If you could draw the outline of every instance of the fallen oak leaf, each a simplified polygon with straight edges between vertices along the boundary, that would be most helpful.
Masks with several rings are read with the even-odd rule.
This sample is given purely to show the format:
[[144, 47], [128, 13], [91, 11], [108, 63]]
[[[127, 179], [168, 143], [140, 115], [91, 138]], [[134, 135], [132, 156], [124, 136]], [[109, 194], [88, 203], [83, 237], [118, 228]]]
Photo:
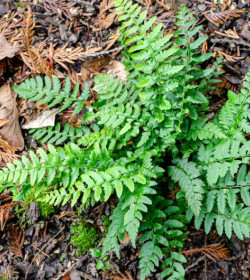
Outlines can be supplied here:
[[14, 42], [14, 44], [12, 47], [9, 43], [5, 37], [1, 34], [0, 35], [0, 60], [1, 60], [7, 57], [7, 58], [11, 58], [14, 57], [19, 50], [19, 48]]
[[38, 115], [34, 118], [27, 122], [22, 125], [22, 129], [34, 129], [46, 127], [55, 125], [55, 119], [56, 115], [59, 110], [59, 109], [56, 108], [51, 110], [46, 110], [41, 113], [41, 115]]
[[9, 145], [16, 147], [19, 147], [19, 149], [23, 149], [24, 147], [24, 141], [19, 123], [19, 114], [17, 108], [16, 98], [16, 94], [11, 90], [10, 86], [6, 84], [1, 87], [0, 88], [0, 119], [6, 119], [10, 121], [4, 125], [4, 126], [0, 128], [0, 135], [3, 140], [7, 141]]

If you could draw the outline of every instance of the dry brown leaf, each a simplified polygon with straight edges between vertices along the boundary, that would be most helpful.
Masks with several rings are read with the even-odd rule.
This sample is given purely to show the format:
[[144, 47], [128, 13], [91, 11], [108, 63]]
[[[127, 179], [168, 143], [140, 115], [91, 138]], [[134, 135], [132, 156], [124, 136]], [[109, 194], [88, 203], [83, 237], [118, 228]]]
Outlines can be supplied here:
[[105, 51], [109, 50], [115, 43], [118, 39], [120, 37], [120, 33], [118, 30], [116, 33], [112, 34], [109, 38], [107, 42], [107, 48], [106, 46]]
[[100, 4], [100, 11], [99, 16], [103, 15], [105, 12], [114, 7], [114, 0], [103, 0]]
[[0, 207], [0, 230], [3, 231], [5, 227], [7, 222], [12, 218], [11, 212], [10, 208], [18, 204], [18, 202], [11, 202], [6, 204], [5, 204], [1, 206]]
[[235, 26], [232, 31], [232, 29], [226, 30], [225, 30], [223, 34], [223, 32], [215, 31], [213, 32], [215, 33], [222, 36], [231, 38], [238, 39], [240, 38], [235, 28]]
[[24, 14], [23, 16], [19, 18], [19, 13], [17, 12], [15, 13], [11, 13], [6, 15], [0, 19], [0, 34], [2, 34], [8, 41], [11, 45], [15, 43], [19, 45], [21, 47], [19, 48], [24, 47], [23, 37], [23, 33], [22, 31], [24, 19]]
[[171, 199], [172, 200], [173, 200], [177, 197], [176, 196], [180, 189], [181, 188], [177, 187], [173, 190], [171, 190], [167, 197]]
[[7, 57], [7, 58], [11, 58], [14, 57], [19, 50], [19, 48], [15, 43], [12, 47], [9, 43], [5, 37], [1, 34], [0, 35], [0, 60], [1, 60]]
[[231, 4], [233, 2], [230, 0], [222, 0], [221, 3], [222, 1], [221, 10], [222, 11], [226, 10]]
[[62, 279], [63, 280], [70, 280], [71, 271], [70, 271], [66, 273]]
[[16, 94], [11, 90], [10, 85], [3, 85], [0, 89], [0, 118], [9, 120], [9, 122], [2, 127], [0, 129], [0, 136], [1, 136], [3, 140], [7, 141], [9, 145], [23, 149], [24, 147], [24, 140], [21, 131], [19, 123], [19, 114], [17, 109], [16, 98]]
[[233, 10], [228, 10], [216, 13], [212, 12], [208, 13], [205, 13], [204, 15], [208, 21], [209, 21], [215, 25], [218, 26], [221, 24], [225, 23], [230, 19], [236, 18], [241, 16], [241, 14], [247, 12], [243, 10], [231, 9]]
[[20, 147], [15, 147], [8, 144], [8, 142], [7, 142], [1, 138], [1, 135], [0, 138], [0, 148], [8, 151], [14, 152], [18, 150], [19, 148]]
[[114, 1], [112, 0], [103, 0], [100, 5], [100, 12], [98, 16], [98, 20], [96, 22], [100, 29], [108, 29], [113, 23], [116, 17], [116, 12], [113, 12], [107, 15], [106, 12], [110, 9], [114, 7]]
[[116, 12], [113, 12], [109, 14], [105, 17], [98, 20], [97, 23], [101, 29], [108, 29], [113, 23], [116, 17]]
[[205, 54], [206, 53], [208, 49], [208, 44], [206, 40], [204, 43], [203, 41], [202, 48], [202, 54]]
[[4, 126], [5, 124], [9, 123], [9, 120], [7, 119], [0, 119], [0, 127]]
[[219, 90], [221, 89], [225, 89], [230, 90], [236, 92], [238, 90], [239, 86], [237, 85], [235, 85], [233, 84], [224, 77], [222, 77], [221, 80], [222, 81], [216, 84], [216, 88]]
[[218, 50], [217, 52], [219, 56], [220, 55], [224, 56], [227, 60], [231, 62], [235, 62], [237, 60], [241, 60], [246, 58], [242, 57], [239, 57], [230, 55], [222, 51]]
[[196, 253], [202, 253], [210, 259], [216, 262], [216, 260], [225, 259], [226, 259], [229, 257], [230, 253], [229, 249], [223, 246], [225, 245], [222, 244], [213, 244], [200, 248], [191, 249], [186, 251], [182, 251], [182, 255], [183, 254], [187, 256], [192, 255]]
[[105, 272], [105, 276], [110, 277], [107, 279], [118, 280], [133, 280], [133, 278], [131, 274], [127, 271], [126, 270], [126, 275], [118, 271], [116, 272], [114, 272], [111, 274], [107, 272]]
[[92, 76], [100, 74], [101, 70], [106, 67], [107, 67], [109, 63], [111, 60], [111, 58], [106, 56], [107, 57], [96, 58], [84, 63], [81, 68], [81, 73], [79, 73], [79, 78], [80, 78], [84, 81], [89, 81]]
[[8, 202], [12, 201], [13, 197], [10, 195], [5, 192], [7, 191], [4, 191], [4, 192], [0, 194], [0, 204], [1, 206], [7, 202]]
[[24, 243], [25, 237], [25, 233], [22, 227], [21, 231], [18, 227], [18, 226], [12, 224], [7, 227], [9, 231], [8, 238], [9, 251], [10, 251], [18, 257], [23, 258], [23, 254], [22, 250]]
[[5, 167], [8, 162], [12, 162], [15, 158], [16, 159], [21, 157], [19, 155], [8, 152], [6, 152], [0, 151], [0, 167]]
[[156, 0], [157, 3], [161, 6], [167, 10], [171, 10], [171, 9], [170, 5], [166, 3], [162, 0]]
[[30, 46], [29, 48], [29, 52], [27, 51], [23, 51], [20, 55], [24, 63], [35, 73], [41, 73], [46, 74], [46, 75], [51, 77], [53, 73], [53, 68], [52, 70], [53, 65], [52, 63], [52, 67], [47, 59], [49, 60], [48, 55], [49, 49], [46, 49], [46, 41], [42, 41], [34, 46]]
[[128, 73], [129, 75], [128, 71], [125, 70], [125, 68], [124, 64], [120, 62], [115, 60], [111, 60], [108, 66], [106, 67], [108, 71], [107, 73], [116, 77], [124, 81], [126, 80]]
[[130, 241], [130, 237], [128, 233], [126, 232], [124, 232], [124, 239], [120, 242], [123, 244], [128, 244]]
[[53, 108], [55, 109], [49, 109], [42, 111], [43, 112], [39, 115], [36, 115], [34, 118], [29, 121], [25, 122], [22, 126], [22, 129], [36, 129], [51, 126], [53, 127], [55, 125], [55, 121], [56, 115], [57, 114], [59, 110], [58, 108]]

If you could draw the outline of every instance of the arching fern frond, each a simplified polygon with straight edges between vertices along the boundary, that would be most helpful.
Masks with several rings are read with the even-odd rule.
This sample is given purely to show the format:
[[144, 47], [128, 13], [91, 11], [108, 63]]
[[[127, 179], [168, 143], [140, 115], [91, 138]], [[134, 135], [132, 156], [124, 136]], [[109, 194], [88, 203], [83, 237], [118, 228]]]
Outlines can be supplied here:
[[139, 265], [141, 272], [141, 279], [144, 279], [152, 273], [156, 267], [160, 266], [160, 261], [163, 260], [161, 278], [174, 279], [184, 279], [185, 271], [181, 263], [185, 263], [186, 261], [185, 257], [178, 252], [183, 248], [186, 237], [184, 233], [186, 220], [183, 214], [186, 209], [179, 205], [175, 205], [173, 201], [156, 196], [153, 200], [153, 204], [149, 206], [150, 215], [146, 215], [146, 221], [141, 225], [140, 229], [143, 233], [140, 238], [140, 241], [143, 245], [139, 257], [140, 258]]
[[60, 105], [61, 104], [59, 112], [60, 112], [66, 109], [70, 106], [74, 106], [73, 116], [74, 115], [78, 114], [84, 107], [89, 96], [89, 88], [86, 83], [83, 93], [79, 94], [79, 83], [76, 83], [72, 92], [71, 91], [71, 84], [69, 76], [65, 80], [64, 86], [61, 88], [61, 81], [57, 77], [53, 77], [52, 80], [47, 76], [43, 78], [37, 75], [36, 79], [27, 79], [19, 85], [12, 86], [14, 90], [18, 95], [20, 97], [26, 99], [30, 102], [38, 102], [39, 105], [48, 104], [48, 108]]
[[60, 123], [56, 123], [55, 127], [48, 127], [37, 129], [33, 129], [29, 130], [29, 133], [33, 135], [31, 136], [36, 140], [41, 143], [46, 143], [50, 144], [59, 145], [63, 143], [74, 143], [84, 135], [89, 135], [90, 133], [90, 128], [86, 126], [76, 127], [71, 127], [67, 122], [62, 129]]

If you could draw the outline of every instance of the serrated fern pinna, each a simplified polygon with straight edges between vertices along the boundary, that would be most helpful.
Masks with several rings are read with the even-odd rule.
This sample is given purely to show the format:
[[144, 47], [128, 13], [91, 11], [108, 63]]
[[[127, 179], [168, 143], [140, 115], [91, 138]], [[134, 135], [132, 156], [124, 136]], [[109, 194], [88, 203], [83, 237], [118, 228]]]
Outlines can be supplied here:
[[[201, 25], [195, 26], [195, 21], [187, 8], [182, 7], [177, 15], [176, 32], [165, 37], [162, 23], [156, 23], [156, 18], [148, 18], [146, 10], [128, 0], [115, 0], [116, 10], [122, 23], [120, 31], [125, 66], [129, 73], [125, 82], [108, 75], [95, 76], [95, 89], [98, 94], [98, 101], [92, 110], [85, 110], [84, 122], [95, 121], [98, 130], [84, 128], [86, 132], [73, 131], [70, 127], [47, 129], [32, 132], [35, 137], [42, 142], [50, 142], [47, 152], [39, 147], [36, 154], [31, 151], [28, 157], [23, 156], [21, 161], [15, 160], [0, 171], [1, 191], [7, 188], [13, 192], [15, 200], [24, 200], [31, 191], [38, 200], [55, 205], [70, 203], [84, 207], [109, 200], [111, 196], [117, 196], [119, 201], [110, 218], [112, 222], [103, 243], [103, 253], [114, 250], [119, 257], [119, 243], [123, 238], [125, 233], [129, 234], [132, 245], [136, 247], [138, 234], [142, 234], [139, 241], [142, 245], [139, 257], [142, 280], [155, 271], [156, 267], [162, 267], [162, 279], [184, 279], [184, 269], [181, 263], [185, 261], [185, 257], [180, 254], [185, 238], [186, 223], [194, 216], [195, 227], [200, 228], [203, 222], [208, 233], [215, 222], [219, 234], [225, 233], [230, 238], [233, 231], [240, 239], [249, 236], [249, 186], [250, 182], [249, 161], [249, 134], [250, 72], [247, 76], [244, 87], [239, 95], [229, 92], [229, 98], [219, 114], [210, 122], [206, 122], [206, 112], [209, 107], [207, 93], [212, 89], [212, 85], [218, 81], [215, 77], [219, 74], [217, 61], [212, 68], [201, 69], [199, 65], [210, 58], [212, 54], [201, 54], [201, 45], [208, 38], [198, 36]], [[13, 87], [19, 96], [32, 102], [47, 103], [50, 107], [59, 105], [61, 111], [72, 105], [76, 114], [83, 109], [88, 98], [87, 87], [81, 95], [76, 84], [71, 94], [71, 86], [68, 78], [61, 90], [59, 80], [38, 77]], [[166, 197], [173, 185], [181, 187], [175, 201], [167, 200]], [[59, 144], [68, 140], [68, 145], [56, 148], [50, 144]], [[169, 167], [164, 161], [166, 155], [173, 160]]]

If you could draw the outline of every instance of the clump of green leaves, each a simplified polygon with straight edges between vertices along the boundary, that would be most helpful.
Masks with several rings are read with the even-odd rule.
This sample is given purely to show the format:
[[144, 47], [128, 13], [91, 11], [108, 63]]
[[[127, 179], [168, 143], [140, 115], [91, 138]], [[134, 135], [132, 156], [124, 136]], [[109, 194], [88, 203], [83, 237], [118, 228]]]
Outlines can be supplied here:
[[46, 219], [48, 219], [54, 212], [55, 214], [55, 208], [54, 206], [47, 203], [38, 203], [38, 207], [40, 211], [41, 216]]
[[77, 251], [77, 256], [81, 255], [85, 253], [90, 249], [96, 247], [100, 239], [100, 236], [95, 228], [95, 227], [84, 224], [81, 223], [81, 224], [73, 226], [70, 227], [71, 231], [73, 235], [71, 237], [71, 243], [73, 246], [78, 248]]

